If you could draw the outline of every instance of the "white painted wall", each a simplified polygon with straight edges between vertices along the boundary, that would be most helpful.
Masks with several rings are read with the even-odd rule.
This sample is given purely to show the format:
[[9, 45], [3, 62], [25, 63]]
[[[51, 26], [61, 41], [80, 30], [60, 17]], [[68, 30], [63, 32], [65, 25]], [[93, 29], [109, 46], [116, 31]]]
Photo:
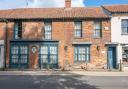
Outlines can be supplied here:
[[0, 46], [0, 68], [4, 68], [4, 60], [5, 62], [4, 57], [4, 46]]
[[128, 35], [122, 35], [121, 32], [121, 20], [124, 19], [128, 19], [128, 15], [127, 17], [125, 16], [121, 16], [123, 17], [112, 17], [111, 20], [111, 35], [112, 39], [111, 37], [112, 41], [113, 42], [126, 43], [128, 43]]
[[111, 20], [111, 41], [113, 42], [117, 42], [118, 43], [117, 50], [117, 58], [118, 64], [122, 58], [122, 45], [120, 44], [128, 44], [128, 35], [122, 35], [121, 24], [121, 20], [124, 19], [128, 19], [128, 16], [114, 16], [116, 17], [112, 17]]
[[117, 50], [117, 63], [120, 63], [120, 59], [122, 62], [122, 46], [119, 44], [118, 43]]
[[4, 68], [4, 60], [5, 62], [4, 57], [4, 40], [0, 40], [0, 68]]

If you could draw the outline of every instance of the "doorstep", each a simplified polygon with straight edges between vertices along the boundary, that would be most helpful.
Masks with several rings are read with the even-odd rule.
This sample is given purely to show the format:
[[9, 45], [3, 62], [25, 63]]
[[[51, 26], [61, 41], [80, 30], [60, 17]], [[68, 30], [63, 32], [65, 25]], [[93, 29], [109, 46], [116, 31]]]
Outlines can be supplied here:
[[10, 68], [1, 70], [0, 71], [85, 71], [89, 72], [87, 71], [94, 72], [122, 72], [118, 69], [111, 69], [113, 70], [105, 69], [64, 69], [66, 70], [60, 69], [8, 69]]

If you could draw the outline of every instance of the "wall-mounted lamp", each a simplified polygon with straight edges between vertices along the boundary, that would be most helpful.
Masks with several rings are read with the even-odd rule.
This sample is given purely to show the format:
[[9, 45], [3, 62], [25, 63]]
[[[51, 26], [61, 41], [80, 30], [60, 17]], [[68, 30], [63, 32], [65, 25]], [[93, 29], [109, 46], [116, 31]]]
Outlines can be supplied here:
[[68, 46], [64, 46], [64, 49], [67, 53], [68, 47]]
[[98, 44], [96, 48], [97, 50], [98, 52], [100, 50], [100, 46]]

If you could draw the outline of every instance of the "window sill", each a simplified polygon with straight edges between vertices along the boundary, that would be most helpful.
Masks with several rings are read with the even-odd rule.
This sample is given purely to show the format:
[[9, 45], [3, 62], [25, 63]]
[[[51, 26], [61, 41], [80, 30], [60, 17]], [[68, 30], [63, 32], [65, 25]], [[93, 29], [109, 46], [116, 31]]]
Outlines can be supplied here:
[[15, 39], [15, 38], [12, 40], [22, 40], [22, 38], [19, 38]]
[[74, 39], [82, 39], [84, 37], [74, 37]]
[[128, 35], [128, 34], [120, 34], [123, 35]]
[[92, 37], [95, 39], [101, 39], [103, 37]]
[[75, 64], [84, 63], [82, 62], [86, 63], [90, 63], [89, 62], [83, 61], [74, 61]]

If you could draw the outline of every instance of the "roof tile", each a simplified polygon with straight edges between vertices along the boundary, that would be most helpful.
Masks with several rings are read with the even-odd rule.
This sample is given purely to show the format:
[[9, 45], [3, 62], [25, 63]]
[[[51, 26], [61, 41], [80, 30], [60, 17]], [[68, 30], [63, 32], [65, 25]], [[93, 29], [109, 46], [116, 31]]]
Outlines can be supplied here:
[[4, 10], [0, 10], [0, 18], [15, 19], [25, 19], [44, 18], [44, 19], [47, 18], [107, 18], [109, 17], [102, 12], [102, 8], [100, 7], [75, 7], [73, 8], [26, 8], [16, 9]]
[[128, 12], [128, 4], [126, 5], [115, 5], [105, 6], [101, 6], [103, 7], [107, 10], [111, 12]]

